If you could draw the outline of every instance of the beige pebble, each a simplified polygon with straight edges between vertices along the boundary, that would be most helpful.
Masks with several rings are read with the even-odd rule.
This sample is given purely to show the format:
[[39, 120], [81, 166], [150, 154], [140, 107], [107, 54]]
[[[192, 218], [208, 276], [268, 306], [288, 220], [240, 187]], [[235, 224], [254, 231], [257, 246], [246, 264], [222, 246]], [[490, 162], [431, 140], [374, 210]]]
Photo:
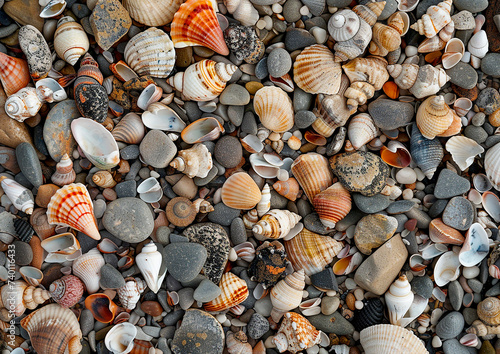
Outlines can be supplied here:
[[361, 301], [364, 299], [364, 293], [363, 289], [359, 288], [354, 290], [354, 295], [356, 299], [356, 300]]
[[277, 14], [281, 13], [283, 9], [283, 7], [278, 3], [276, 3], [272, 5], [272, 11]]
[[404, 200], [409, 200], [413, 198], [413, 192], [412, 190], [407, 188], [407, 189], [404, 190], [402, 194]]
[[236, 252], [233, 247], [232, 249], [231, 247], [229, 254], [229, 261], [233, 262], [237, 260], [238, 257]]
[[256, 27], [261, 30], [265, 28], [266, 26], [266, 21], [264, 19], [260, 19], [256, 24]]
[[361, 301], [355, 301], [355, 307], [357, 310], [361, 310], [364, 306], [363, 302]]

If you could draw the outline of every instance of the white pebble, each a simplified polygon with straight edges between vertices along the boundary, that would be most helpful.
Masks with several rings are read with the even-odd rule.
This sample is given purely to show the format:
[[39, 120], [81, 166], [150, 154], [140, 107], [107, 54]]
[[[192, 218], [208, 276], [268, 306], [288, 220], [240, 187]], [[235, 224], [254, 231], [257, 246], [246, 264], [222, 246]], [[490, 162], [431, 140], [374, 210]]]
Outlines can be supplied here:
[[469, 63], [470, 61], [471, 56], [470, 52], [466, 51], [463, 56], [462, 55], [461, 61], [465, 63]]
[[345, 282], [345, 285], [349, 291], [350, 290], [355, 289], [357, 287], [357, 283], [351, 278], [347, 278]]
[[256, 27], [261, 30], [265, 28], [266, 26], [266, 21], [262, 19], [261, 19], [257, 22]]
[[405, 189], [402, 194], [404, 200], [409, 200], [413, 198], [413, 191], [410, 189]]
[[247, 325], [248, 324], [236, 318], [233, 318], [231, 321], [231, 325], [237, 327], [243, 327]]
[[284, 133], [282, 137], [282, 140], [286, 142], [292, 135], [292, 133], [287, 131], [287, 132]]
[[328, 9], [329, 13], [333, 14], [334, 13], [338, 11], [338, 8], [337, 7], [329, 6]]
[[364, 306], [364, 305], [362, 301], [355, 301], [355, 308], [359, 310], [361, 310]]
[[311, 347], [306, 349], [307, 354], [318, 354], [319, 352], [319, 346], [315, 345]]
[[464, 267], [462, 272], [463, 276], [467, 279], [472, 279], [478, 276], [480, 272], [480, 268], [476, 266], [472, 266], [474, 267]]
[[235, 262], [236, 261], [238, 257], [236, 252], [233, 247], [232, 249], [231, 247], [229, 254], [229, 259], [231, 262]]
[[319, 353], [320, 354], [328, 354], [328, 350], [327, 350], [324, 348], [320, 348]]
[[334, 290], [328, 290], [326, 293], [326, 295], [331, 297], [337, 295], [337, 292]]
[[438, 336], [434, 336], [432, 340], [432, 345], [434, 348], [438, 348], [442, 346], [442, 341]]
[[422, 334], [426, 332], [427, 331], [427, 327], [421, 326], [419, 326], [417, 330], [420, 334]]
[[230, 327], [231, 326], [231, 322], [228, 318], [223, 324], [222, 322], [222, 326], [226, 327]]
[[406, 46], [405, 51], [406, 56], [409, 57], [413, 56], [418, 54], [418, 51], [417, 47], [413, 46]]
[[79, 153], [77, 149], [75, 149], [74, 151], [73, 149], [72, 155], [75, 160], [79, 158], [80, 157]]
[[150, 173], [150, 177], [159, 178], [160, 178], [160, 174], [155, 171], [151, 171]]
[[281, 169], [278, 172], [277, 176], [278, 180], [283, 181], [287, 181], [289, 178], [289, 174], [287, 170]]
[[414, 168], [414, 172], [415, 172], [417, 176], [417, 180], [420, 181], [421, 181], [426, 177], [424, 173], [422, 172], [420, 168]]
[[277, 14], [281, 13], [283, 9], [283, 8], [280, 4], [276, 3], [272, 5], [272, 11]]
[[[419, 190], [424, 190], [425, 188], [425, 184], [421, 182], [417, 182], [416, 185], [416, 189]], [[418, 180], [418, 175], [417, 178]]]
[[293, 132], [293, 136], [297, 137], [298, 139], [302, 139], [302, 137], [303, 137], [301, 132], [298, 130], [297, 130]]
[[361, 301], [364, 299], [364, 293], [363, 289], [359, 288], [354, 291], [354, 295], [356, 299], [356, 300]]
[[271, 17], [270, 16], [266, 16], [265, 15], [264, 20], [266, 23], [265, 29], [269, 31], [272, 30], [273, 26], [273, 22]]
[[216, 315], [216, 318], [219, 323], [224, 323], [227, 319], [226, 315], [224, 314], [220, 314]]
[[405, 167], [396, 173], [396, 179], [398, 183], [405, 184], [411, 184], [416, 182], [416, 178], [417, 178], [415, 171], [411, 168], [409, 167]]
[[360, 333], [357, 331], [356, 331], [352, 334], [352, 338], [354, 341], [358, 341], [360, 338]]
[[299, 12], [302, 16], [306, 16], [310, 13], [308, 7], [306, 6], [302, 6], [299, 11]]
[[316, 26], [310, 30], [310, 32], [314, 37], [315, 38], [317, 43], [319, 44], [323, 44], [327, 41], [328, 37], [328, 33], [323, 28]]

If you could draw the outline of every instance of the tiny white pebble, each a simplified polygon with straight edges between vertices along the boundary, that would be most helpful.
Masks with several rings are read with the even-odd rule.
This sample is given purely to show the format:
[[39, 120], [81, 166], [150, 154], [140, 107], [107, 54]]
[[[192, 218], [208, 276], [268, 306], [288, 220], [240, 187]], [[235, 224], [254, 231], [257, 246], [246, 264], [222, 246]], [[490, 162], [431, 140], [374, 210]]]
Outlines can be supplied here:
[[334, 290], [328, 290], [326, 293], [327, 296], [334, 296], [338, 293]]
[[72, 155], [74, 159], [78, 159], [80, 157], [79, 153], [77, 149], [73, 150], [73, 151]]
[[220, 314], [216, 315], [216, 318], [219, 323], [224, 323], [227, 319], [226, 315], [224, 314]]
[[311, 347], [306, 349], [306, 353], [309, 354], [318, 354], [319, 352], [319, 346], [315, 345]]
[[417, 180], [420, 181], [421, 181], [426, 177], [424, 173], [422, 172], [420, 168], [414, 168], [414, 172], [415, 172], [417, 176]]
[[231, 322], [228, 318], [223, 324], [222, 322], [222, 326], [226, 327], [230, 327], [231, 326]]
[[[425, 184], [421, 182], [417, 182], [416, 185], [416, 189], [419, 190], [424, 190], [425, 188]], [[418, 174], [417, 177], [418, 179]]]
[[405, 189], [402, 194], [404, 200], [409, 200], [413, 198], [413, 191], [410, 189]]
[[420, 334], [422, 334], [426, 332], [427, 331], [427, 327], [421, 326], [419, 326], [418, 329], [417, 329]]
[[379, 138], [382, 143], [384, 143], [387, 139], [388, 138], [384, 135], [381, 135]]
[[356, 331], [352, 334], [352, 338], [354, 341], [358, 341], [360, 338], [360, 333], [357, 331]]
[[395, 177], [396, 177], [397, 182], [403, 184], [411, 184], [416, 182], [416, 178], [417, 178], [415, 171], [411, 168], [409, 167], [405, 167], [397, 172]]
[[413, 46], [406, 46], [405, 51], [406, 56], [409, 57], [413, 56], [418, 54], [418, 51], [417, 47]]
[[281, 181], [287, 181], [289, 178], [289, 174], [287, 170], [281, 169], [278, 172], [277, 178]]
[[441, 347], [442, 345], [442, 341], [438, 336], [434, 336], [432, 340], [432, 347], [437, 348]]
[[283, 142], [284, 141], [287, 141], [292, 135], [292, 133], [290, 132], [285, 132], [282, 137]]
[[229, 259], [231, 262], [235, 262], [236, 261], [238, 257], [236, 252], [233, 247], [232, 249], [231, 247], [229, 254]]
[[150, 174], [151, 177], [158, 178], [160, 177], [160, 174], [155, 171], [151, 171]]
[[303, 16], [307, 16], [309, 14], [309, 10], [307, 6], [302, 6], [299, 11], [299, 13]]
[[266, 27], [266, 21], [262, 19], [261, 19], [257, 22], [256, 26], [257, 28], [262, 30], [263, 29]]
[[328, 38], [328, 33], [322, 28], [315, 26], [310, 31], [316, 40], [316, 41], [318, 44], [322, 44], [326, 42]]
[[360, 301], [364, 299], [364, 293], [363, 289], [359, 288], [354, 290], [354, 295], [356, 299], [356, 300]]
[[359, 310], [361, 310], [364, 306], [364, 305], [362, 301], [355, 301], [355, 308]]
[[462, 272], [463, 276], [467, 279], [472, 279], [478, 276], [480, 272], [480, 271], [479, 267], [475, 266], [471, 267], [464, 267]]
[[272, 11], [277, 14], [281, 13], [283, 9], [283, 8], [280, 4], [276, 3], [272, 5]]
[[333, 14], [334, 13], [338, 11], [338, 8], [337, 7], [329, 6], [328, 9], [329, 13]]

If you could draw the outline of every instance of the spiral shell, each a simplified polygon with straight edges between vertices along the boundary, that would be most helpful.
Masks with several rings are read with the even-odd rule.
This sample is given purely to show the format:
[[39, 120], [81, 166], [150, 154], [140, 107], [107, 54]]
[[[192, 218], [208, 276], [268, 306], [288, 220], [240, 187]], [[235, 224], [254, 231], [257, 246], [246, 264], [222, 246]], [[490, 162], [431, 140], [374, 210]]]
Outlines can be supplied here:
[[86, 33], [81, 25], [68, 16], [65, 16], [58, 21], [58, 25], [54, 35], [54, 47], [58, 56], [71, 65], [76, 64], [80, 57], [88, 51], [89, 47], [89, 41]]
[[36, 115], [40, 109], [43, 102], [38, 96], [35, 88], [30, 87], [26, 87], [18, 91], [14, 94], [8, 97], [5, 103], [5, 111], [8, 116], [20, 122], [22, 122], [27, 119]]
[[500, 143], [497, 144], [487, 150], [485, 157], [484, 164], [485, 171], [488, 178], [491, 182], [496, 190], [500, 190]]
[[400, 325], [399, 321], [405, 314], [410, 307], [413, 301], [414, 295], [412, 291], [411, 292], [411, 287], [405, 275], [401, 275], [390, 287], [387, 293], [385, 293], [385, 297], [386, 305], [388, 309], [390, 322], [394, 325]]
[[272, 86], [264, 87], [257, 91], [254, 98], [254, 110], [259, 117], [263, 125], [268, 129], [278, 133], [285, 132], [292, 128], [294, 121], [294, 113], [291, 100], [286, 93], [280, 88]]
[[416, 164], [420, 168], [427, 178], [431, 179], [444, 156], [443, 147], [437, 138], [430, 140], [424, 137], [421, 133], [416, 124], [413, 124], [410, 144], [410, 149], [411, 155]]
[[1, 186], [3, 190], [14, 206], [15, 208], [28, 214], [32, 214], [34, 207], [34, 199], [31, 191], [26, 188], [17, 182], [4, 176], [0, 176]]
[[368, 327], [381, 323], [384, 317], [384, 306], [382, 302], [379, 298], [371, 298], [363, 301], [363, 308], [356, 312], [353, 320], [353, 324], [356, 330], [360, 331]]
[[279, 180], [273, 184], [273, 189], [279, 194], [292, 201], [295, 201], [297, 197], [299, 190], [299, 185], [296, 179], [292, 177], [285, 181], [279, 181]]
[[73, 168], [73, 163], [68, 154], [64, 154], [60, 161], [56, 165], [56, 170], [51, 177], [52, 182], [57, 185], [62, 187], [63, 186], [70, 184], [74, 182], [76, 178], [76, 173]]
[[477, 312], [478, 316], [482, 321], [488, 325], [492, 325], [496, 326], [500, 324], [500, 300], [495, 297], [488, 297], [480, 302], [477, 307]]
[[342, 66], [351, 83], [358, 82], [367, 82], [374, 86], [374, 90], [380, 90], [389, 78], [389, 74], [386, 69], [387, 65], [387, 61], [383, 58], [379, 57], [369, 57], [367, 58], [357, 58], [348, 62]]
[[400, 14], [397, 14], [388, 20], [387, 25], [380, 23], [375, 24], [372, 30], [373, 31], [372, 42], [370, 43], [369, 52], [374, 55], [385, 56], [389, 53], [399, 48], [401, 44], [401, 36], [404, 30], [404, 24], [403, 19]]
[[222, 191], [221, 195], [222, 201], [226, 206], [236, 209], [242, 209], [246, 210], [251, 209], [260, 201], [262, 195], [260, 190], [254, 180], [246, 173], [242, 172], [239, 172], [232, 175], [227, 179], [222, 187]]
[[198, 143], [189, 149], [179, 151], [177, 157], [172, 160], [170, 166], [192, 178], [196, 177], [203, 178], [207, 177], [208, 173], [212, 168], [212, 158], [210, 153], [205, 145], [200, 143]]
[[28, 65], [26, 61], [22, 59], [9, 56], [3, 53], [0, 53], [0, 79], [1, 83], [6, 95], [8, 96], [12, 95], [28, 85], [30, 81], [30, 75]]
[[169, 222], [176, 226], [183, 227], [190, 225], [194, 220], [197, 214], [196, 209], [193, 204], [189, 199], [182, 197], [177, 197], [170, 200], [166, 208], [166, 212]]
[[247, 341], [247, 337], [244, 332], [240, 331], [236, 333], [228, 332], [226, 336], [226, 347], [229, 354], [252, 354], [252, 347]]
[[214, 312], [223, 311], [239, 304], [245, 300], [249, 296], [248, 288], [246, 282], [230, 272], [223, 274], [223, 275], [219, 284], [221, 290], [221, 294], [213, 300], [204, 304], [204, 307], [206, 311]]
[[424, 101], [419, 107], [416, 117], [416, 122], [419, 129], [423, 136], [428, 139], [433, 139], [437, 136], [443, 136], [454, 121], [454, 113], [446, 103], [443, 96], [431, 96]]
[[85, 284], [87, 292], [90, 294], [94, 293], [98, 291], [100, 286], [99, 283], [101, 277], [100, 272], [101, 267], [104, 266], [105, 262], [103, 257], [97, 249], [95, 248], [84, 254], [79, 257], [74, 261], [72, 266], [73, 270], [73, 274], [82, 280]]
[[134, 113], [127, 113], [118, 123], [111, 132], [113, 137], [116, 141], [120, 141], [129, 144], [137, 144], [141, 142], [145, 134], [145, 128], [140, 117]]
[[313, 201], [315, 196], [322, 191], [331, 186], [333, 182], [331, 173], [328, 164], [328, 160], [322, 155], [315, 153], [307, 153], [299, 156], [293, 163], [291, 167], [293, 174], [308, 197], [309, 201]]
[[[323, 340], [324, 334], [318, 330], [304, 317], [298, 313], [288, 312], [285, 315], [277, 334], [273, 339], [273, 341], [280, 353], [287, 351], [294, 353], [302, 352], [304, 350], [312, 347], [317, 344], [322, 343], [323, 345]], [[329, 340], [326, 340], [325, 346], [329, 344]]]
[[261, 192], [262, 197], [256, 207], [259, 217], [261, 217], [265, 214], [270, 210], [270, 206], [271, 196], [270, 189], [268, 183], [267, 185], [266, 183]]
[[138, 22], [147, 26], [163, 26], [171, 22], [175, 13], [182, 3], [182, 0], [162, 0], [158, 1], [150, 0], [124, 0], [123, 5], [133, 19]]
[[284, 279], [280, 281], [271, 289], [270, 296], [273, 307], [271, 314], [274, 321], [278, 322], [285, 312], [292, 310], [298, 307], [302, 300], [302, 293], [305, 286], [305, 279], [304, 270], [301, 269], [291, 274], [287, 275]]
[[373, 120], [370, 115], [365, 113], [361, 113], [353, 117], [350, 122], [348, 128], [348, 136], [351, 143], [353, 147], [357, 150], [370, 141], [378, 136], [378, 130]]
[[446, 0], [436, 5], [430, 6], [425, 14], [416, 22], [410, 27], [419, 33], [419, 34], [424, 35], [428, 38], [434, 37], [435, 35], [449, 23], [452, 21], [450, 14], [452, 4], [452, 0]]
[[112, 175], [109, 171], [103, 170], [99, 171], [97, 171], [92, 177], [92, 181], [98, 186], [102, 188], [112, 188], [117, 184]]
[[117, 289], [117, 293], [120, 300], [121, 304], [125, 309], [129, 310], [133, 310], [136, 306], [136, 305], [139, 300], [140, 296], [144, 291], [146, 287], [146, 283], [142, 280], [138, 278], [125, 278], [125, 285]]
[[422, 98], [436, 94], [446, 83], [450, 78], [442, 68], [437, 68], [429, 64], [421, 67], [415, 64], [401, 64], [388, 65], [387, 70], [394, 79], [395, 83], [402, 89], [408, 89], [416, 98]]
[[77, 277], [73, 275], [66, 275], [58, 279], [57, 279], [51, 284], [49, 288], [50, 294], [54, 300], [62, 306], [68, 308], [73, 306], [79, 301], [83, 294], [84, 289], [84, 285], [81, 280]]
[[321, 222], [327, 227], [334, 228], [336, 223], [343, 219], [348, 214], [351, 209], [352, 205], [350, 194], [342, 185], [340, 182], [337, 182], [314, 197], [313, 204], [315, 210], [318, 214]]
[[292, 228], [295, 227], [301, 218], [298, 214], [285, 210], [273, 209], [266, 214], [253, 226], [252, 230], [256, 238], [262, 241], [269, 238], [278, 239], [286, 237]]
[[152, 241], [143, 247], [141, 251], [136, 257], [135, 261], [137, 266], [141, 272], [149, 288], [156, 294], [159, 290], [160, 286], [163, 279], [164, 274], [161, 275], [159, 274], [162, 263], [162, 255], [157, 249], [156, 245]]

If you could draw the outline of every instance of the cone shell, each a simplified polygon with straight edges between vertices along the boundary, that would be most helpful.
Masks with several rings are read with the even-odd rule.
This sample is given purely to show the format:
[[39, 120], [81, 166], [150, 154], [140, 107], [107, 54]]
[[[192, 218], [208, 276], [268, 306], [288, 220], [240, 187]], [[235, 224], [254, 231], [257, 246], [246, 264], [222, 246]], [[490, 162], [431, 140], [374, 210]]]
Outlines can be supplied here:
[[381, 324], [366, 328], [360, 332], [360, 341], [366, 354], [395, 353], [427, 354], [428, 352], [417, 336], [416, 336], [410, 331], [398, 326], [386, 324]]
[[464, 243], [464, 238], [462, 234], [457, 230], [443, 223], [442, 219], [438, 218], [431, 221], [429, 225], [429, 235], [431, 240], [436, 243], [453, 244], [460, 245]]
[[60, 189], [52, 196], [47, 208], [48, 223], [67, 226], [84, 233], [94, 239], [98, 240], [101, 238], [98, 229], [95, 217], [94, 217], [92, 201], [86, 187], [80, 183], [67, 185]]
[[36, 352], [43, 353], [64, 354], [66, 351], [70, 354], [77, 354], [81, 352], [82, 348], [80, 341], [82, 338], [82, 333], [76, 316], [71, 310], [64, 308], [57, 304], [49, 304], [32, 313], [21, 320], [21, 325], [28, 333], [30, 337], [31, 343]]
[[341, 243], [330, 237], [325, 236], [321, 236], [306, 229], [303, 229], [299, 234], [290, 240], [284, 242], [288, 257], [294, 269], [297, 270], [303, 269], [308, 276], [321, 272], [327, 265], [331, 263], [336, 255], [340, 252], [343, 247]]
[[285, 315], [277, 334], [273, 339], [273, 341], [276, 345], [278, 350], [281, 352], [287, 351], [293, 353], [297, 353], [314, 346], [322, 341], [321, 331], [317, 330], [306, 318], [299, 314], [294, 312], [287, 312]]
[[403, 275], [396, 279], [385, 294], [386, 305], [388, 309], [389, 317], [391, 324], [396, 325], [400, 325], [400, 320], [406, 313], [410, 307], [413, 301], [414, 295], [412, 291], [411, 292], [411, 287], [405, 275]]
[[400, 64], [388, 65], [387, 68], [388, 73], [394, 78], [394, 82], [402, 89], [410, 89], [414, 84], [417, 79], [417, 77], [419, 70], [419, 66], [415, 64], [411, 64], [407, 63], [408, 64]]
[[500, 300], [495, 297], [488, 297], [480, 302], [477, 307], [477, 312], [478, 316], [482, 321], [488, 325], [496, 326], [500, 324]]
[[351, 143], [353, 147], [357, 150], [359, 149], [367, 143], [378, 136], [378, 130], [373, 120], [370, 115], [365, 113], [361, 113], [353, 117], [350, 122], [348, 128], [348, 136]]
[[182, 0], [139, 0], [124, 0], [123, 5], [133, 19], [138, 22], [147, 26], [163, 26], [170, 23], [182, 2]]
[[472, 139], [462, 136], [454, 136], [447, 141], [445, 146], [447, 151], [451, 153], [453, 160], [459, 167], [462, 171], [466, 169], [474, 162], [474, 158], [478, 155], [484, 153], [484, 148]]
[[1, 185], [2, 189], [13, 204], [15, 208], [28, 214], [32, 214], [34, 207], [34, 201], [33, 196], [31, 191], [14, 180], [3, 176], [0, 177]]
[[285, 181], [278, 181], [273, 184], [273, 189], [279, 194], [292, 201], [295, 201], [297, 197], [299, 190], [299, 185], [296, 179], [292, 177]]
[[416, 164], [420, 168], [427, 178], [431, 179], [444, 156], [444, 152], [441, 144], [437, 138], [430, 140], [425, 138], [420, 132], [416, 125], [413, 125], [410, 143], [410, 149], [411, 155]]
[[223, 203], [230, 208], [247, 210], [253, 208], [261, 200], [261, 192], [254, 180], [246, 173], [242, 172], [237, 173], [232, 175], [227, 179], [222, 187], [222, 191], [221, 195]]
[[389, 74], [386, 69], [387, 65], [387, 61], [380, 57], [370, 57], [366, 58], [357, 58], [348, 62], [348, 63], [341, 66], [348, 77], [351, 83], [361, 81], [370, 83], [376, 90], [380, 90], [389, 78]]
[[487, 150], [485, 157], [484, 164], [485, 171], [487, 176], [493, 185], [494, 189], [500, 190], [500, 143], [498, 143]]
[[344, 188], [340, 182], [338, 182], [315, 196], [313, 202], [314, 209], [318, 214], [321, 222], [327, 227], [334, 228], [336, 223], [343, 219], [351, 210], [352, 204], [350, 193]]
[[287, 94], [280, 88], [272, 86], [264, 87], [257, 91], [254, 98], [254, 108], [255, 112], [259, 117], [264, 127], [274, 132], [281, 133], [285, 132], [292, 128], [294, 121], [294, 113], [291, 100]]
[[294, 64], [294, 81], [300, 88], [306, 92], [314, 94], [322, 93], [332, 95], [337, 93], [340, 89], [342, 70], [340, 64], [335, 62], [333, 53], [326, 46], [317, 44], [305, 48], [297, 57]]
[[169, 164], [174, 168], [192, 178], [196, 177], [203, 178], [207, 177], [208, 173], [212, 168], [212, 158], [210, 153], [205, 145], [200, 143], [198, 143], [189, 149], [179, 151], [177, 157]]
[[0, 53], [0, 80], [2, 84], [4, 90], [7, 96], [11, 96], [18, 91], [27, 86], [31, 79], [27, 62], [25, 60], [9, 56], [3, 53]]
[[416, 122], [419, 129], [423, 136], [428, 139], [432, 139], [443, 134], [449, 128], [453, 121], [453, 112], [447, 104], [446, 104], [443, 96], [431, 96], [424, 101], [419, 107], [416, 117]]
[[71, 65], [76, 64], [80, 57], [84, 55], [89, 50], [89, 41], [87, 35], [82, 26], [71, 18], [67, 16], [59, 20], [57, 29], [54, 34], [54, 47], [58, 56]]
[[452, 21], [450, 16], [450, 12], [452, 4], [452, 0], [445, 0], [437, 5], [431, 6], [428, 8], [426, 13], [415, 23], [410, 27], [419, 33], [419, 34], [424, 35], [428, 38], [434, 37], [442, 29], [449, 23]]
[[309, 201], [313, 201], [315, 196], [322, 191], [331, 186], [333, 182], [331, 173], [328, 164], [328, 160], [322, 155], [315, 153], [307, 153], [299, 156], [293, 163], [291, 167], [291, 171], [308, 197]]
[[145, 134], [145, 128], [140, 117], [134, 113], [129, 113], [125, 115], [115, 127], [112, 132], [112, 136], [116, 141], [120, 141], [129, 144], [137, 144], [141, 142]]
[[175, 14], [171, 26], [171, 34], [173, 42], [176, 48], [183, 48], [189, 46], [196, 46], [198, 45], [207, 47], [222, 55], [229, 55], [229, 50], [225, 42], [221, 28], [217, 19], [216, 12], [217, 6], [214, 0], [189, 0], [183, 3]]
[[304, 270], [301, 269], [291, 274], [287, 275], [284, 279], [280, 281], [271, 289], [270, 296], [271, 302], [273, 306], [273, 311], [271, 315], [274, 321], [278, 322], [282, 315], [286, 312], [294, 309], [298, 307], [302, 301], [302, 295], [305, 284], [305, 279]]
[[259, 217], [261, 217], [269, 211], [270, 209], [271, 194], [270, 189], [268, 184], [266, 183], [264, 187], [261, 192], [262, 197], [256, 207]]
[[68, 308], [73, 306], [79, 301], [83, 294], [84, 290], [84, 285], [81, 280], [77, 277], [73, 275], [66, 275], [58, 279], [57, 279], [50, 285], [49, 290], [51, 295], [54, 300], [62, 306]]
[[76, 178], [76, 174], [73, 168], [73, 163], [68, 154], [64, 154], [60, 161], [56, 165], [56, 170], [51, 177], [52, 182], [57, 185], [62, 187], [63, 186], [70, 184], [74, 182]]
[[221, 290], [221, 294], [217, 298], [203, 305], [206, 311], [215, 312], [223, 311], [228, 309], [241, 303], [247, 298], [249, 293], [248, 288], [246, 282], [238, 277], [232, 273], [228, 272], [223, 275], [219, 284]]
[[73, 274], [82, 280], [85, 284], [87, 292], [90, 294], [97, 292], [99, 290], [100, 272], [101, 267], [104, 266], [105, 262], [103, 257], [96, 247], [88, 252], [79, 257], [74, 261], [72, 266]]
[[287, 210], [272, 209], [266, 214], [253, 226], [252, 230], [257, 239], [261, 240], [268, 239], [278, 239], [286, 237], [290, 231], [301, 220], [301, 216]]
[[126, 281], [125, 285], [117, 289], [117, 293], [121, 303], [122, 307], [128, 310], [133, 310], [136, 306], [136, 305], [139, 300], [140, 296], [146, 288], [146, 283], [142, 280], [138, 278], [129, 278], [124, 280]]
[[148, 75], [159, 78], [166, 78], [171, 72], [175, 63], [175, 50], [172, 42], [168, 34], [157, 28], [151, 27], [133, 37], [126, 45], [124, 53], [124, 57], [127, 64], [140, 76]]
[[156, 245], [152, 241], [143, 247], [140, 254], [137, 255], [136, 259], [136, 264], [143, 276], [149, 288], [155, 293], [157, 293], [161, 284], [158, 283], [160, 278], [160, 274], [159, 274], [162, 262], [162, 255], [157, 249]]

